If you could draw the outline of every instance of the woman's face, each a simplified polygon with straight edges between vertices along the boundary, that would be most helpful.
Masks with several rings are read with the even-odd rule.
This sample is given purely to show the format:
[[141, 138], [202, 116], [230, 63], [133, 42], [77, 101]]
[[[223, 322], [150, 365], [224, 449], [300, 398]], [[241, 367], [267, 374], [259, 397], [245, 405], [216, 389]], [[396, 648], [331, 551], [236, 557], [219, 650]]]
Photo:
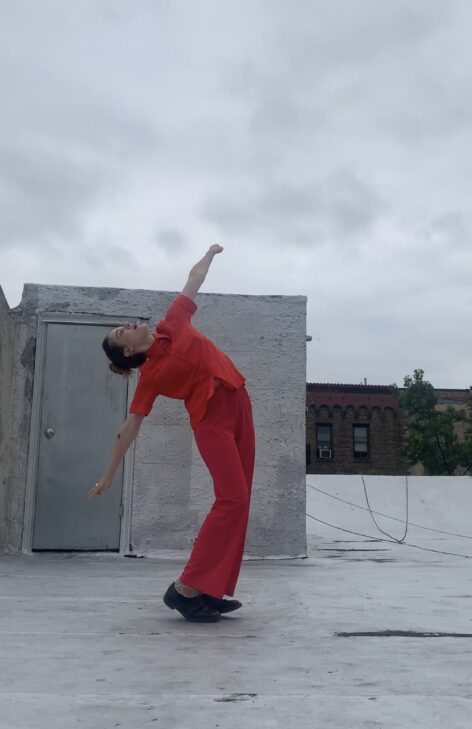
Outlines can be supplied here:
[[145, 345], [149, 345], [150, 331], [147, 324], [128, 323], [111, 330], [107, 337], [110, 344], [122, 347], [126, 356], [141, 349]]

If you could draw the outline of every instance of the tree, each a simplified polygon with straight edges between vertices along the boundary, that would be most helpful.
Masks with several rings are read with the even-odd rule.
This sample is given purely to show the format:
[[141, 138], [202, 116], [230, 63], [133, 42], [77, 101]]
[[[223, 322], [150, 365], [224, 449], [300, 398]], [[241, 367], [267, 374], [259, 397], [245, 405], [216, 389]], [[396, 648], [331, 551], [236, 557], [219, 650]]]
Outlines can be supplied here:
[[[398, 397], [399, 405], [406, 415], [406, 429], [402, 453], [410, 467], [419, 462], [422, 463], [427, 473], [431, 475], [464, 475], [472, 471], [472, 427], [466, 413], [449, 406], [443, 411], [436, 410], [437, 398], [432, 385], [424, 377], [424, 370], [415, 369], [413, 375], [404, 377], [404, 390]], [[458, 436], [456, 424], [462, 422], [470, 423], [463, 437]], [[393, 385], [393, 390], [399, 390]]]

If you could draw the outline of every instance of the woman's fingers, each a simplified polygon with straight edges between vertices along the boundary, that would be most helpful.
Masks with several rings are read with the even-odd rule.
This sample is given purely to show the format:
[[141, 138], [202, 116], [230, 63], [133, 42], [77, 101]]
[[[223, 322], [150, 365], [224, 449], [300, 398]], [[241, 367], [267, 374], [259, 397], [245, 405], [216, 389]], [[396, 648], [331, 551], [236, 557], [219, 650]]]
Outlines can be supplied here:
[[110, 484], [106, 482], [102, 481], [96, 483], [94, 487], [89, 491], [88, 495], [91, 499], [92, 498], [99, 495], [108, 488]]

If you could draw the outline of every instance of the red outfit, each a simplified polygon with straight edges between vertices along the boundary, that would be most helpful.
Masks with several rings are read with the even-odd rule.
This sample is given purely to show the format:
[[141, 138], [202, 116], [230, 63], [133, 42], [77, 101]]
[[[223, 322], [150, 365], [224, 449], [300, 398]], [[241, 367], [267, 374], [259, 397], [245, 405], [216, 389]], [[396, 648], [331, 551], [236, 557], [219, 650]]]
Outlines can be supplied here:
[[155, 341], [146, 352], [147, 361], [140, 367], [140, 377], [130, 409], [130, 413], [148, 415], [157, 396], [162, 395], [172, 398], [183, 399], [193, 428], [204, 416], [207, 404], [215, 389], [215, 378], [221, 380], [223, 385], [231, 389], [238, 388], [245, 382], [245, 378], [237, 369], [229, 357], [220, 350], [206, 337], [191, 325], [191, 317], [197, 309], [195, 302], [180, 293], [168, 308], [165, 318], [156, 325]]
[[200, 453], [213, 479], [215, 496], [215, 501], [202, 526], [187, 564], [181, 576], [182, 583], [220, 599], [224, 594], [233, 595], [240, 569], [246, 535], [255, 458], [255, 441], [251, 403], [244, 384], [245, 378], [237, 369], [231, 359], [200, 332], [191, 325], [191, 317], [197, 309], [195, 302], [183, 295], [178, 295], [171, 304], [164, 319], [157, 324], [155, 341], [146, 352], [146, 362], [140, 367], [140, 377], [130, 409], [131, 413], [148, 415], [158, 394], [184, 400]]

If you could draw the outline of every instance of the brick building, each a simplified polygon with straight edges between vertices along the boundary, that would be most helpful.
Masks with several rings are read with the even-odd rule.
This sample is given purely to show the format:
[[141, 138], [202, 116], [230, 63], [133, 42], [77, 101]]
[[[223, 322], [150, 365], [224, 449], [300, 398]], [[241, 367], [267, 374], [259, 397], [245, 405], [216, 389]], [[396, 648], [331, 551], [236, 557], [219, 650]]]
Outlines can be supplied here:
[[400, 454], [401, 444], [401, 432], [400, 415], [396, 399], [387, 386], [336, 384], [307, 383], [307, 412], [306, 416], [307, 436], [307, 473], [333, 474], [378, 473], [393, 475], [404, 473], [405, 468]]
[[[388, 386], [340, 384], [307, 383], [306, 394], [306, 440], [307, 473], [332, 474], [354, 474], [358, 473], [394, 475], [403, 474], [409, 470], [410, 474], [421, 475], [425, 472], [421, 464], [408, 469], [401, 455], [403, 414], [398, 406], [397, 399]], [[470, 389], [436, 389], [437, 408], [442, 410], [450, 405], [472, 416], [472, 397]], [[466, 426], [460, 422], [457, 430], [463, 430]]]

